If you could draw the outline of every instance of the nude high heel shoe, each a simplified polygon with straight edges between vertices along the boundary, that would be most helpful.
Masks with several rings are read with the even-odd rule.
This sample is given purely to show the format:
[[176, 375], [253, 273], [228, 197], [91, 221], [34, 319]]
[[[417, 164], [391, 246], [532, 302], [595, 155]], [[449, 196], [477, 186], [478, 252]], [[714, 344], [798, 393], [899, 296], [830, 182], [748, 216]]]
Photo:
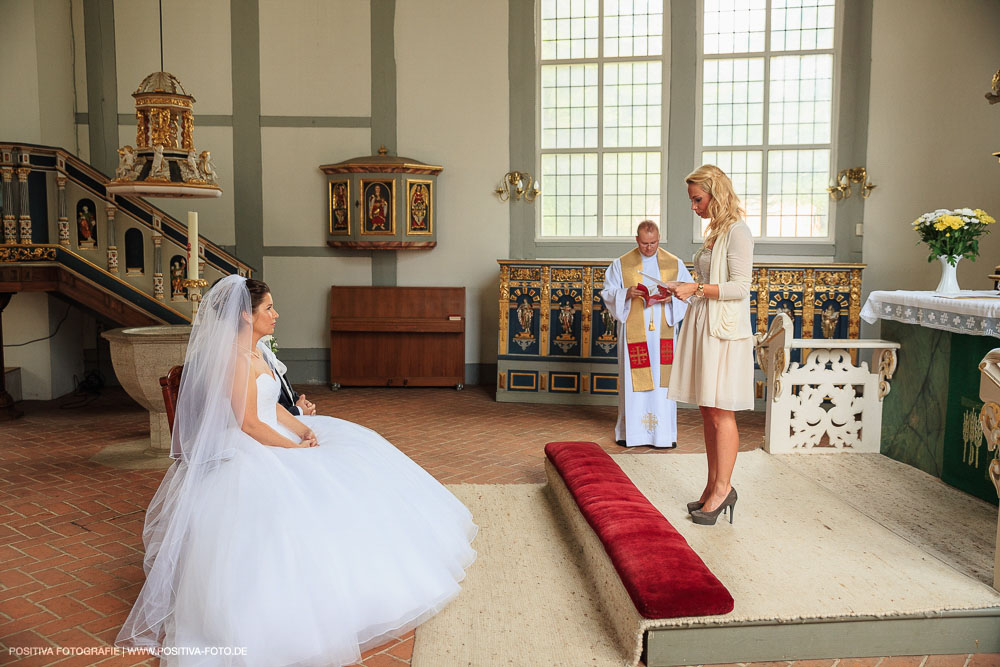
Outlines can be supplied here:
[[735, 504], [738, 498], [735, 488], [732, 488], [726, 498], [714, 511], [706, 512], [699, 510], [695, 510], [691, 512], [692, 521], [697, 524], [702, 525], [715, 525], [719, 515], [729, 509], [729, 520], [732, 525]]

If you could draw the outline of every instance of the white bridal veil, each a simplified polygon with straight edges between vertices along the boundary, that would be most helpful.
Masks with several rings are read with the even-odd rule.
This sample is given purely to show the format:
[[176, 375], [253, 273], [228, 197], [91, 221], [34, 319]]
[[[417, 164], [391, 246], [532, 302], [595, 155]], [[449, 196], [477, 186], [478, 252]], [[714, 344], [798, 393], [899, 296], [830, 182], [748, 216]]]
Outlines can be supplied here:
[[175, 584], [192, 516], [198, 509], [198, 496], [216, 468], [230, 458], [243, 421], [249, 377], [249, 362], [252, 340], [252, 311], [245, 277], [227, 276], [211, 288], [202, 301], [190, 335], [179, 392], [172, 435], [172, 457], [176, 460], [166, 473], [148, 508], [143, 533], [146, 580], [137, 600], [116, 640], [118, 646], [159, 646], [163, 640], [167, 623], [174, 609]]

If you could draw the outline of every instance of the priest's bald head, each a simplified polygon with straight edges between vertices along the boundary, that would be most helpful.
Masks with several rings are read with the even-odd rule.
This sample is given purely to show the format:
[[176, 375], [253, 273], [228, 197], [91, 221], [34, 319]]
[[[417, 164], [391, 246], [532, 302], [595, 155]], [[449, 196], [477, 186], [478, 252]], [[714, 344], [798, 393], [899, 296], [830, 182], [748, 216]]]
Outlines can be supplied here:
[[651, 220], [644, 220], [638, 224], [637, 231], [636, 240], [640, 253], [646, 257], [651, 257], [656, 254], [659, 246], [659, 238], [660, 236], [658, 226]]

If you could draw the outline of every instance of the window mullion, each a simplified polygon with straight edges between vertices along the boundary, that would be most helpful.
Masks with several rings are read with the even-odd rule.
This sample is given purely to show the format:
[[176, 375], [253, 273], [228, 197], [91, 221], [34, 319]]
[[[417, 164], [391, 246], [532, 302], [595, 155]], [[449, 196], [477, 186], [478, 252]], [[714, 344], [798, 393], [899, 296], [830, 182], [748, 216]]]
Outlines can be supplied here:
[[668, 53], [666, 16], [669, 11], [669, 3], [664, 3], [663, 26], [661, 30], [661, 53], [660, 57], [661, 69], [661, 92], [660, 143], [659, 147], [661, 160], [660, 165], [660, 230], [666, 241], [670, 240], [670, 232], [667, 211], [668, 172], [667, 159], [668, 155], [669, 129], [666, 115], [668, 111], [669, 101], [668, 97], [672, 75], [667, 66]]
[[596, 235], [598, 239], [603, 239], [603, 212], [604, 208], [603, 173], [604, 97], [604, 0], [599, 0], [598, 43], [598, 56], [597, 60], [598, 76], [598, 91], [597, 95], [598, 105], [597, 113], [598, 117], [597, 138], [597, 223]]
[[[695, 131], [696, 135], [695, 148], [695, 164], [688, 167], [693, 169], [703, 164], [703, 155], [706, 148], [703, 144], [704, 138], [704, 78], [705, 62], [708, 57], [705, 53], [704, 0], [699, 0], [696, 7], [696, 32], [697, 50], [695, 80], [695, 97], [696, 101], [695, 118]], [[698, 242], [702, 237], [702, 231], [694, 215], [690, 214], [690, 223], [693, 228], [693, 241]]]
[[763, 101], [763, 121], [762, 134], [763, 142], [761, 148], [762, 155], [761, 166], [761, 240], [769, 240], [767, 223], [768, 211], [769, 187], [768, 176], [770, 140], [769, 130], [770, 99], [771, 27], [771, 20], [772, 0], [767, 0], [765, 12], [764, 72]]

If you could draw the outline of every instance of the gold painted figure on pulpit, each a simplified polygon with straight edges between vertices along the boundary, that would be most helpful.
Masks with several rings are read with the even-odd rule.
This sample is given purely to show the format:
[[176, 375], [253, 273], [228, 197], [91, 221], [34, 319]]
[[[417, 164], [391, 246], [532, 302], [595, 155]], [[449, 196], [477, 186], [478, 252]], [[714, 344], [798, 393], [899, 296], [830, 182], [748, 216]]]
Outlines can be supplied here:
[[567, 303], [563, 303], [560, 309], [559, 318], [561, 326], [561, 332], [560, 337], [574, 338], [572, 332], [573, 327], [574, 311], [573, 307]]
[[824, 338], [828, 339], [833, 338], [841, 315], [832, 303], [828, 303], [824, 309], [821, 316], [821, 327]]
[[519, 305], [517, 309], [517, 315], [519, 324], [522, 330], [516, 336], [516, 338], [531, 338], [531, 324], [533, 317], [533, 310], [526, 298]]

